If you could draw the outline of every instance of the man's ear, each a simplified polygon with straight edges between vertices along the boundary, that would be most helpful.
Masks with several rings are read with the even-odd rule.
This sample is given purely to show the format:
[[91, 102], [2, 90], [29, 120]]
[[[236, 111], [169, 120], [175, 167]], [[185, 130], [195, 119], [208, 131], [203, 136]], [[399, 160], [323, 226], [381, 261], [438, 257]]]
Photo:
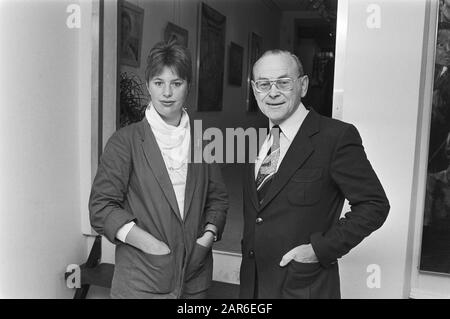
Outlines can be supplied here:
[[303, 98], [306, 94], [308, 90], [309, 83], [309, 79], [307, 75], [304, 75], [302, 79], [301, 80], [301, 86], [300, 90], [301, 98]]
[[255, 84], [253, 80], [251, 80], [251, 85], [252, 89], [255, 99], [257, 98], [257, 93], [258, 93], [255, 88]]

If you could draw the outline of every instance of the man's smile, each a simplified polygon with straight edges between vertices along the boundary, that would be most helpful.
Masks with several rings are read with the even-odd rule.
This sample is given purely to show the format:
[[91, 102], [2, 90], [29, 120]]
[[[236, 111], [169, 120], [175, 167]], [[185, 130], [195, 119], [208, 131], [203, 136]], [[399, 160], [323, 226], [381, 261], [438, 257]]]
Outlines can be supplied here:
[[285, 101], [281, 102], [266, 102], [267, 105], [272, 108], [277, 108], [282, 105], [285, 104]]

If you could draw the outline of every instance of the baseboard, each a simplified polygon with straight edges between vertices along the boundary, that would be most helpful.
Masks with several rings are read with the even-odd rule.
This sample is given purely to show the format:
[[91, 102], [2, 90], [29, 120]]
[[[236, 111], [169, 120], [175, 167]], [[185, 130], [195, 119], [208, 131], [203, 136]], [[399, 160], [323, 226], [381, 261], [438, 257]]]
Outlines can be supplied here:
[[419, 289], [416, 289], [412, 288], [409, 297], [413, 299], [450, 299], [450, 295], [448, 294], [444, 294], [436, 293]]

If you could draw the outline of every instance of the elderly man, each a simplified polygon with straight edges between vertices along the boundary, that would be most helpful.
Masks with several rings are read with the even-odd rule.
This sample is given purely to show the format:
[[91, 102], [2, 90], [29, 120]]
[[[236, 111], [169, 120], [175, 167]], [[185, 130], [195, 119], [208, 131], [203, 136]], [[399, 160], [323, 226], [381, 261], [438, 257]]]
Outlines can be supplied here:
[[[244, 185], [244, 232], [242, 244], [243, 257], [240, 273], [240, 298], [340, 298], [340, 286], [337, 260], [383, 224], [389, 211], [389, 204], [382, 186], [379, 181], [367, 158], [358, 132], [354, 126], [340, 121], [321, 116], [315, 111], [304, 106], [301, 101], [308, 89], [308, 78], [303, 72], [303, 67], [296, 56], [287, 51], [273, 50], [263, 54], [253, 67], [253, 91], [261, 112], [269, 119], [270, 133], [261, 148], [255, 164], [248, 165]], [[348, 199], [352, 210], [340, 219], [344, 199]]]

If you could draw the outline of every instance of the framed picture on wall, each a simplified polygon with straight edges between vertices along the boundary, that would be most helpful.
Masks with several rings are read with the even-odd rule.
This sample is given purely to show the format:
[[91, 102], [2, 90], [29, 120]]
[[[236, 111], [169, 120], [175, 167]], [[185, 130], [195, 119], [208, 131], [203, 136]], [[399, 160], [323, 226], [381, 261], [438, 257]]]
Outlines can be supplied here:
[[136, 67], [140, 67], [140, 61], [142, 42], [143, 27], [144, 13], [144, 9], [137, 6], [126, 1], [121, 1], [120, 12], [120, 43], [119, 47], [120, 59], [120, 64]]
[[228, 82], [230, 85], [241, 86], [242, 84], [243, 57], [244, 48], [233, 42], [232, 42], [230, 43], [229, 52], [228, 77]]
[[440, 2], [440, 11], [436, 36], [435, 60], [432, 92], [431, 119], [429, 138], [424, 212], [423, 213], [422, 238], [419, 271], [438, 273], [450, 275], [450, 14], [450, 10], [445, 11], [445, 2]]
[[248, 64], [247, 73], [247, 112], [256, 112], [258, 109], [257, 103], [254, 96], [251, 83], [252, 77], [252, 69], [254, 64], [263, 52], [262, 49], [262, 37], [253, 32], [249, 34]]
[[185, 29], [181, 27], [170, 22], [168, 22], [164, 32], [164, 39], [166, 42], [174, 40], [176, 42], [184, 46], [184, 47], [188, 47], [188, 31]]
[[197, 62], [198, 68], [197, 86], [198, 90], [197, 99], [197, 107], [198, 111], [219, 111], [222, 109], [224, 68], [225, 50], [226, 17], [214, 9], [204, 3], [200, 3], [199, 16], [199, 34]]

